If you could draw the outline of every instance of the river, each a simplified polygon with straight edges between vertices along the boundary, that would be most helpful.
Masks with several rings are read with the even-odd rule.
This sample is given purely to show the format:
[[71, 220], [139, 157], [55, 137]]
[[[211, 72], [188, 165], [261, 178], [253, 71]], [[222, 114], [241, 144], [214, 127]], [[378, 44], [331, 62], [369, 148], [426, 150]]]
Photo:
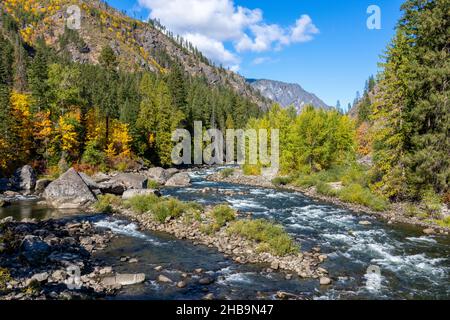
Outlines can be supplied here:
[[[105, 251], [98, 253], [96, 257], [104, 260], [106, 265], [113, 265], [116, 272], [133, 273], [144, 272], [149, 280], [145, 284], [123, 288], [115, 299], [200, 299], [208, 292], [220, 299], [273, 299], [279, 291], [292, 293], [306, 299], [450, 299], [450, 240], [448, 236], [425, 236], [419, 228], [403, 225], [389, 225], [366, 215], [357, 215], [345, 209], [311, 199], [301, 194], [285, 191], [205, 181], [212, 169], [192, 173], [193, 185], [187, 188], [162, 189], [163, 196], [174, 196], [182, 200], [195, 201], [204, 204], [228, 203], [242, 213], [274, 220], [283, 225], [306, 251], [318, 246], [330, 257], [323, 265], [330, 273], [333, 284], [327, 287], [320, 287], [317, 280], [306, 280], [294, 277], [290, 280], [285, 279], [286, 274], [266, 271], [267, 266], [253, 265], [238, 265], [215, 250], [176, 239], [169, 235], [150, 232], [141, 232], [133, 223], [113, 217], [99, 216], [93, 218], [99, 228], [107, 228], [118, 234]], [[60, 212], [38, 205], [33, 201], [23, 201], [8, 208], [0, 209], [0, 218], [11, 215], [17, 218], [57, 218], [73, 212]], [[186, 288], [180, 289], [173, 284], [161, 284], [154, 280], [159, 273], [153, 269], [162, 265], [164, 274], [176, 282], [182, 278], [182, 273], [194, 273], [194, 269], [201, 268], [217, 281], [207, 287], [199, 285], [193, 280]], [[140, 263], [134, 264], [120, 261], [121, 256], [136, 257]], [[208, 186], [220, 192], [205, 193], [201, 191]], [[360, 221], [370, 221], [372, 225], [360, 225]], [[231, 190], [239, 195], [227, 195]], [[368, 269], [377, 271], [372, 274]]]

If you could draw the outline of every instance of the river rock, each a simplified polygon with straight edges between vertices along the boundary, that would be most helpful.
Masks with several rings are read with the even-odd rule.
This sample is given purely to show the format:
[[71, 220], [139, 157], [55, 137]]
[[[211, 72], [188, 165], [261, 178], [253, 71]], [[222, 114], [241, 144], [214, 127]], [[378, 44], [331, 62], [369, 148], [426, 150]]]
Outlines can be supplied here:
[[31, 235], [26, 235], [21, 244], [21, 255], [32, 265], [37, 265], [43, 263], [47, 258], [51, 250], [49, 245], [43, 241], [39, 239], [39, 237]]
[[190, 185], [191, 181], [189, 174], [185, 173], [180, 173], [176, 174], [167, 181], [165, 185], [168, 187], [185, 187]]
[[36, 274], [32, 276], [31, 280], [34, 280], [40, 283], [47, 281], [49, 277], [49, 274], [47, 272], [43, 272], [43, 273]]
[[166, 283], [172, 283], [173, 281], [169, 278], [163, 275], [159, 275], [157, 279], [159, 281], [157, 282]]
[[369, 226], [373, 224], [369, 221], [361, 221], [360, 220], [359, 225], [365, 226]]
[[423, 230], [423, 233], [427, 235], [432, 235], [436, 234], [436, 231], [434, 229], [430, 228]]
[[209, 285], [213, 283], [214, 281], [214, 279], [209, 277], [203, 277], [205, 278], [201, 278], [199, 281], [199, 284], [202, 285]]
[[178, 289], [179, 288], [183, 288], [187, 287], [188, 284], [186, 280], [181, 280], [183, 281], [179, 281], [177, 284]]
[[59, 178], [51, 183], [49, 185], [44, 191], [43, 196], [50, 204], [57, 208], [64, 209], [73, 209], [87, 207], [91, 205], [97, 201], [96, 197], [91, 191], [88, 186], [76, 171], [72, 168], [71, 168]]
[[320, 280], [320, 285], [324, 286], [329, 285], [332, 283], [331, 279], [327, 277], [321, 277]]
[[131, 189], [133, 190], [128, 190], [123, 193], [122, 198], [122, 199], [127, 200], [132, 198], [136, 196], [140, 196], [151, 195], [161, 196], [160, 192], [158, 190], [150, 189]]
[[208, 301], [214, 300], [215, 298], [215, 297], [213, 293], [209, 293], [202, 298], [202, 299]]
[[48, 185], [53, 181], [49, 179], [40, 179], [36, 181], [35, 191], [36, 190], [38, 192], [43, 192]]
[[145, 274], [141, 273], [142, 274], [116, 274], [115, 276], [111, 277], [107, 277], [102, 280], [102, 284], [109, 287], [115, 287], [119, 285], [122, 286], [134, 285], [136, 284], [143, 283], [145, 280]]
[[150, 168], [146, 173], [146, 176], [150, 179], [156, 181], [158, 184], [163, 185], [164, 185], [171, 176], [166, 170], [160, 167]]
[[16, 170], [13, 176], [11, 181], [14, 188], [18, 190], [30, 191], [35, 189], [36, 183], [36, 175], [34, 170], [31, 166], [27, 165], [24, 166]]

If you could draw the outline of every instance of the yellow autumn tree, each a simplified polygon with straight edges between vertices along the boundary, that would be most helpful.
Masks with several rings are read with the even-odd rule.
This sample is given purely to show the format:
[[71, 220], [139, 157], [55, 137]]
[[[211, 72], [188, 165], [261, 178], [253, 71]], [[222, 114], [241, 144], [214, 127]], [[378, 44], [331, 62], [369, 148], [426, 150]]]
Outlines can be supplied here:
[[50, 118], [50, 111], [37, 112], [34, 116], [33, 123], [33, 134], [35, 149], [38, 153], [42, 154], [45, 159], [47, 159], [49, 155], [48, 152], [49, 144], [51, 140], [51, 136], [53, 132], [52, 127], [52, 122]]
[[32, 123], [30, 107], [31, 98], [30, 95], [17, 92], [18, 91], [13, 91], [10, 96], [11, 108], [13, 120], [13, 131], [18, 139], [19, 145], [15, 146], [18, 153], [15, 155], [17, 159], [24, 161], [28, 160], [33, 146], [32, 138], [33, 139]]
[[59, 117], [58, 124], [56, 128], [56, 132], [55, 137], [53, 140], [53, 151], [59, 151], [63, 154], [67, 154], [73, 159], [77, 159], [79, 151], [79, 134], [78, 130], [79, 124], [79, 119], [76, 114], [70, 113]]

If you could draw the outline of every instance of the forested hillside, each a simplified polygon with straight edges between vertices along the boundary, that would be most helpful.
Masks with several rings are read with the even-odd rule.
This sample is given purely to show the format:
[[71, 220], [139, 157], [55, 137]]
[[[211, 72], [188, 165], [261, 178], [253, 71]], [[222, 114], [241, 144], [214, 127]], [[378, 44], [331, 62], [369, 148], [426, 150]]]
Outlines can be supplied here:
[[[94, 169], [100, 167], [122, 169], [132, 166], [138, 157], [154, 164], [170, 165], [171, 133], [174, 128], [191, 128], [193, 120], [201, 120], [206, 127], [243, 127], [249, 117], [260, 115], [263, 100], [248, 87], [240, 76], [213, 65], [191, 45], [173, 37], [155, 22], [147, 24], [129, 18], [97, 1], [63, 1], [59, 0], [37, 1], [8, 0], [1, 3], [0, 32], [1, 62], [0, 67], [1, 103], [0, 126], [2, 133], [0, 140], [0, 170], [6, 174], [22, 164], [32, 162], [42, 172], [56, 174], [72, 163]], [[64, 26], [66, 6], [72, 3], [80, 4], [83, 14], [81, 30], [71, 30]]]

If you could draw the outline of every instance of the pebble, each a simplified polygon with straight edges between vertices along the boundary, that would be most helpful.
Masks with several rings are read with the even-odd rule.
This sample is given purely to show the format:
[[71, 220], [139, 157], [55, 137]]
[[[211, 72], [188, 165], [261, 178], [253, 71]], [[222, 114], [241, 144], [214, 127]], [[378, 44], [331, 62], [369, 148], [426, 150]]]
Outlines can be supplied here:
[[164, 283], [173, 283], [173, 281], [169, 278], [163, 275], [159, 275], [157, 279], [159, 282]]
[[153, 269], [158, 272], [159, 272], [163, 270], [163, 267], [162, 266], [158, 266]]
[[332, 283], [331, 279], [327, 277], [321, 277], [320, 280], [320, 285], [324, 286], [329, 285]]

